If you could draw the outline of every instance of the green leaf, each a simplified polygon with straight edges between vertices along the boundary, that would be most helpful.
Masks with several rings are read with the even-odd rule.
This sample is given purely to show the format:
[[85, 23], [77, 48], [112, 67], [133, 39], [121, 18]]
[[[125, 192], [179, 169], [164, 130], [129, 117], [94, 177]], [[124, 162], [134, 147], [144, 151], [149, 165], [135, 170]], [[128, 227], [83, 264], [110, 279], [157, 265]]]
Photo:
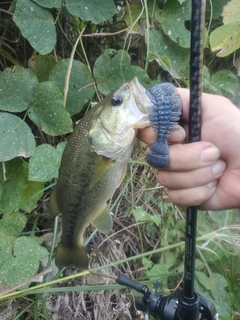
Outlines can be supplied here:
[[[0, 267], [7, 261], [12, 258], [13, 244], [15, 240], [17, 238], [12, 236], [7, 235], [4, 233], [0, 231]], [[1, 280], [0, 278], [0, 282], [1, 284]]]
[[93, 1], [85, 0], [66, 0], [66, 7], [69, 12], [73, 15], [75, 15], [79, 17], [84, 21], [90, 21], [95, 24], [98, 24], [102, 22], [111, 18], [116, 12], [116, 8], [113, 1], [111, 0], [108, 1], [104, 0], [97, 0]]
[[28, 126], [23, 120], [16, 116], [12, 114], [2, 112], [0, 115], [0, 161], [7, 161], [18, 156], [26, 157], [30, 157], [34, 153], [35, 145], [35, 140], [31, 130]]
[[27, 109], [28, 105], [30, 101], [32, 92], [34, 87], [38, 82], [37, 78], [32, 71], [19, 66], [15, 66], [14, 68], [7, 68], [2, 72], [0, 74], [0, 109], [5, 111], [14, 112], [21, 112]]
[[132, 80], [135, 75], [139, 80], [144, 87], [149, 86], [150, 80], [145, 70], [141, 69], [140, 67], [131, 65], [130, 58], [126, 51], [121, 50], [117, 51], [113, 49], [106, 49], [101, 56], [96, 59], [94, 66], [93, 73], [98, 85], [98, 89], [102, 94], [107, 95], [120, 86], [123, 82], [127, 82]]
[[[153, 18], [154, 22], [155, 21], [159, 20], [161, 13], [156, 3], [156, 1], [150, 0], [146, 2], [147, 6], [147, 10], [144, 3], [140, 1], [135, 3], [133, 2], [129, 3], [127, 12], [124, 16], [124, 19], [126, 23], [130, 28], [131, 32], [133, 31], [137, 31], [137, 33], [143, 36], [144, 36], [145, 32], [145, 23], [144, 23], [146, 19], [146, 9], [148, 12], [148, 16], [154, 17]], [[143, 7], [144, 5], [144, 9], [143, 11]]]
[[142, 260], [142, 262], [145, 268], [148, 269], [152, 268], [153, 267], [153, 263], [149, 258], [143, 257]]
[[154, 214], [156, 215], [151, 215], [151, 220], [158, 226], [159, 226], [161, 222], [161, 218], [160, 214]]
[[44, 183], [38, 182], [28, 181], [28, 163], [19, 158], [16, 158], [12, 160], [5, 163], [5, 177], [0, 176], [0, 212], [9, 213], [13, 212], [18, 208], [28, 212], [31, 212], [36, 206], [37, 202], [43, 194]]
[[16, 4], [16, 9], [13, 16], [13, 20], [19, 28], [22, 34], [30, 43], [33, 48], [38, 52], [43, 55], [51, 52], [56, 44], [56, 33], [53, 16], [49, 10], [41, 7], [32, 1], [30, 0], [18, 0]]
[[146, 38], [146, 41], [149, 41], [149, 53], [148, 60], [156, 60], [163, 69], [167, 71], [175, 78], [188, 77], [189, 75], [189, 50], [184, 48], [179, 47], [177, 44], [172, 41], [165, 35], [164, 35], [162, 31], [152, 29], [149, 33], [149, 39]]
[[45, 144], [38, 146], [35, 150], [34, 154], [31, 158], [29, 162], [29, 180], [34, 181], [39, 181], [46, 182], [58, 177], [58, 173], [61, 159], [62, 153], [67, 142], [63, 142], [58, 145], [56, 149], [49, 144]]
[[220, 17], [222, 13], [223, 9], [223, 7], [227, 4], [229, 0], [220, 0], [216, 1], [212, 1], [212, 5], [213, 13], [212, 11], [213, 19], [216, 19]]
[[54, 57], [50, 54], [46, 55], [34, 55], [31, 61], [33, 65], [34, 66], [30, 69], [35, 73], [40, 83], [41, 82], [49, 80], [50, 73], [53, 68], [56, 64], [57, 63]]
[[240, 23], [238, 20], [238, 22], [226, 24], [219, 27], [213, 31], [210, 35], [210, 44], [212, 51], [218, 51], [217, 56], [221, 57], [225, 57], [240, 48], [240, 36], [239, 38], [240, 30]]
[[[47, 249], [40, 246], [34, 240], [29, 237], [20, 237], [15, 241], [14, 246], [14, 255], [3, 264], [0, 269], [0, 282], [6, 283], [11, 286], [18, 285], [23, 282], [34, 276], [37, 272], [39, 268], [39, 261], [48, 255]], [[28, 287], [31, 284], [29, 283], [21, 287], [21, 289]]]
[[240, 12], [240, 4], [239, 0], [232, 0], [227, 3], [227, 4], [223, 9], [222, 15], [223, 17], [223, 23], [226, 24], [232, 23], [239, 22]]
[[6, 235], [17, 236], [22, 232], [27, 222], [27, 219], [25, 215], [21, 213], [17, 212], [14, 212], [6, 214], [7, 213], [5, 213], [0, 221], [0, 232], [2, 232], [6, 234]]
[[155, 265], [150, 269], [152, 270], [148, 270], [147, 273], [148, 276], [156, 276], [167, 275], [169, 271], [169, 265], [165, 263], [160, 263]]
[[[191, 19], [191, 1], [186, 1], [181, 4], [175, 0], [168, 0], [165, 5], [162, 14], [160, 18], [162, 23], [162, 27], [165, 34], [173, 41], [180, 46], [184, 48], [190, 48], [190, 32], [186, 29], [185, 25], [185, 21]], [[156, 42], [160, 40], [157, 37]]]
[[[94, 81], [90, 72], [86, 65], [77, 60], [73, 60], [73, 62], [70, 76], [68, 92], [67, 97], [66, 107], [70, 114], [73, 115], [81, 111], [83, 107], [93, 96], [95, 92], [93, 86]], [[61, 91], [64, 92], [65, 82], [70, 59], [65, 59], [58, 62], [53, 69], [50, 75], [50, 80], [55, 82]]]
[[70, 116], [63, 104], [63, 97], [60, 91], [54, 82], [50, 82], [46, 81], [41, 83], [36, 86], [34, 90], [30, 109], [28, 114], [32, 121], [45, 132], [50, 135], [60, 135], [65, 134], [72, 131], [72, 121]]
[[[28, 256], [30, 256], [36, 258], [38, 261], [48, 256], [48, 250], [45, 248], [37, 244], [37, 243], [34, 238], [23, 236], [17, 239], [14, 244], [14, 255], [28, 258]], [[26, 249], [27, 247], [27, 251]]]
[[62, 3], [62, 0], [32, 0], [36, 3], [42, 7], [49, 8], [60, 8]]
[[233, 96], [238, 89], [239, 87], [239, 81], [237, 77], [231, 71], [227, 70], [222, 70], [217, 72], [212, 76], [212, 77], [210, 81], [211, 86], [215, 87], [217, 91], [215, 93], [221, 95], [227, 92], [231, 94]]
[[210, 280], [206, 275], [206, 274], [200, 271], [195, 271], [195, 275], [198, 280], [201, 284], [206, 290], [211, 290], [212, 285]]
[[[0, 269], [0, 282], [6, 283], [10, 286], [12, 287], [18, 285], [23, 282], [32, 277], [36, 274], [39, 268], [39, 262], [36, 258], [29, 255], [29, 257], [25, 257], [23, 258], [20, 256], [16, 257], [12, 256], [8, 261], [4, 263]], [[21, 289], [27, 288], [30, 284], [29, 282], [28, 284], [21, 287]]]
[[140, 207], [137, 207], [134, 211], [133, 213], [134, 217], [137, 222], [142, 222], [151, 221], [151, 216], [144, 210]]
[[226, 290], [227, 286], [227, 282], [225, 278], [221, 274], [217, 273], [212, 273], [210, 278], [209, 279], [211, 296], [208, 291], [204, 290], [202, 286], [200, 286], [198, 281], [196, 281], [195, 290], [202, 295], [207, 299], [213, 303], [216, 309], [221, 316], [226, 316], [228, 320], [229, 318], [230, 320], [231, 312], [231, 295]]

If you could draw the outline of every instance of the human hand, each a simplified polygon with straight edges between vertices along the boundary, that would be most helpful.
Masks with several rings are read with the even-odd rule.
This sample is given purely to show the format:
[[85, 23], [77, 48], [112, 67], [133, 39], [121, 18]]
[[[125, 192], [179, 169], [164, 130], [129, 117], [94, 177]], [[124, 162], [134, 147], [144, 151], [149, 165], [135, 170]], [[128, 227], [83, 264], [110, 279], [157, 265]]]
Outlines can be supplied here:
[[[168, 189], [168, 195], [170, 200], [177, 205], [186, 206], [199, 206], [200, 209], [219, 210], [235, 208], [240, 206], [240, 110], [227, 99], [221, 96], [207, 94], [203, 94], [202, 99], [202, 141], [189, 144], [184, 144], [185, 132], [187, 132], [189, 107], [189, 90], [185, 89], [176, 89], [182, 98], [183, 106], [181, 121], [182, 126], [172, 132], [168, 140], [171, 145], [169, 147], [169, 167], [158, 170], [157, 177], [158, 181]], [[152, 128], [149, 127], [138, 131], [138, 138], [146, 143], [150, 145], [155, 141], [156, 136]]]

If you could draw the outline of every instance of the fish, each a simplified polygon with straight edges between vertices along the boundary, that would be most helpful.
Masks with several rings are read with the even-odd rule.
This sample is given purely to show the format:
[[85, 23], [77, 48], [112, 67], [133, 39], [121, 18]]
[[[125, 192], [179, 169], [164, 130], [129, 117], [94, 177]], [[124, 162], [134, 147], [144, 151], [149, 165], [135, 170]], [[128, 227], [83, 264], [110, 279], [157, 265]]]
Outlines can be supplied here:
[[148, 116], [153, 105], [150, 98], [146, 94], [146, 90], [135, 77], [131, 82], [125, 83], [116, 90], [94, 106], [79, 122], [74, 129], [68, 141], [62, 156], [57, 183], [52, 192], [50, 199], [50, 214], [53, 218], [61, 213], [62, 217], [62, 235], [56, 251], [55, 262], [58, 267], [75, 267], [87, 270], [89, 262], [85, 248], [83, 236], [86, 228], [90, 223], [102, 233], [110, 233], [113, 225], [112, 216], [107, 207], [107, 203], [121, 183], [125, 175], [130, 157], [134, 146], [137, 130], [149, 126], [150, 121]]

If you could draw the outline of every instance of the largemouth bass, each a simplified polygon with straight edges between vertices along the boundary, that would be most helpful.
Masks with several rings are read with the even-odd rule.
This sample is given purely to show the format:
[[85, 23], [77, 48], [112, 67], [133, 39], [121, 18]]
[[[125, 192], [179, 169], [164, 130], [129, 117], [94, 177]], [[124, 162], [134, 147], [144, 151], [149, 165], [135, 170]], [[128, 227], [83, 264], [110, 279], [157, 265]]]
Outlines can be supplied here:
[[88, 112], [86, 116], [77, 124], [67, 144], [63, 154], [59, 172], [59, 177], [50, 199], [50, 215], [55, 216], [62, 213], [62, 234], [55, 258], [56, 265], [60, 267], [73, 266], [86, 269], [88, 265], [88, 258], [83, 243], [83, 234], [89, 222], [104, 234], [110, 232], [112, 228], [112, 218], [107, 209], [106, 204], [122, 181], [125, 175], [128, 162], [133, 149], [137, 128], [143, 128], [150, 125], [148, 117], [152, 103], [143, 87], [135, 77], [131, 82], [123, 84], [119, 89], [106, 97]]

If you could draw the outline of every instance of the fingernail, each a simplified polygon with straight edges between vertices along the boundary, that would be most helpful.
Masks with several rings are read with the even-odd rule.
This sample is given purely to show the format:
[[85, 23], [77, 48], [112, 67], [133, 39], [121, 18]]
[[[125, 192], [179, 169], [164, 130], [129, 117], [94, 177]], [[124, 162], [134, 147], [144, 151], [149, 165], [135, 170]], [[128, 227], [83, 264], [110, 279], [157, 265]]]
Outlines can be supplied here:
[[224, 161], [220, 160], [218, 161], [212, 166], [212, 170], [215, 175], [219, 175], [221, 174], [225, 171], [226, 167], [226, 163]]
[[185, 135], [186, 135], [184, 130], [181, 126], [177, 125], [171, 127], [170, 135], [168, 140], [173, 143], [183, 141], [185, 137]]
[[210, 147], [209, 147], [205, 149], [201, 152], [201, 158], [202, 162], [210, 162], [214, 161], [218, 159], [220, 155], [219, 149], [217, 147], [213, 146], [212, 146]]
[[213, 189], [217, 184], [217, 180], [216, 180], [214, 181], [213, 181], [207, 184], [207, 186], [210, 188], [208, 189]]

